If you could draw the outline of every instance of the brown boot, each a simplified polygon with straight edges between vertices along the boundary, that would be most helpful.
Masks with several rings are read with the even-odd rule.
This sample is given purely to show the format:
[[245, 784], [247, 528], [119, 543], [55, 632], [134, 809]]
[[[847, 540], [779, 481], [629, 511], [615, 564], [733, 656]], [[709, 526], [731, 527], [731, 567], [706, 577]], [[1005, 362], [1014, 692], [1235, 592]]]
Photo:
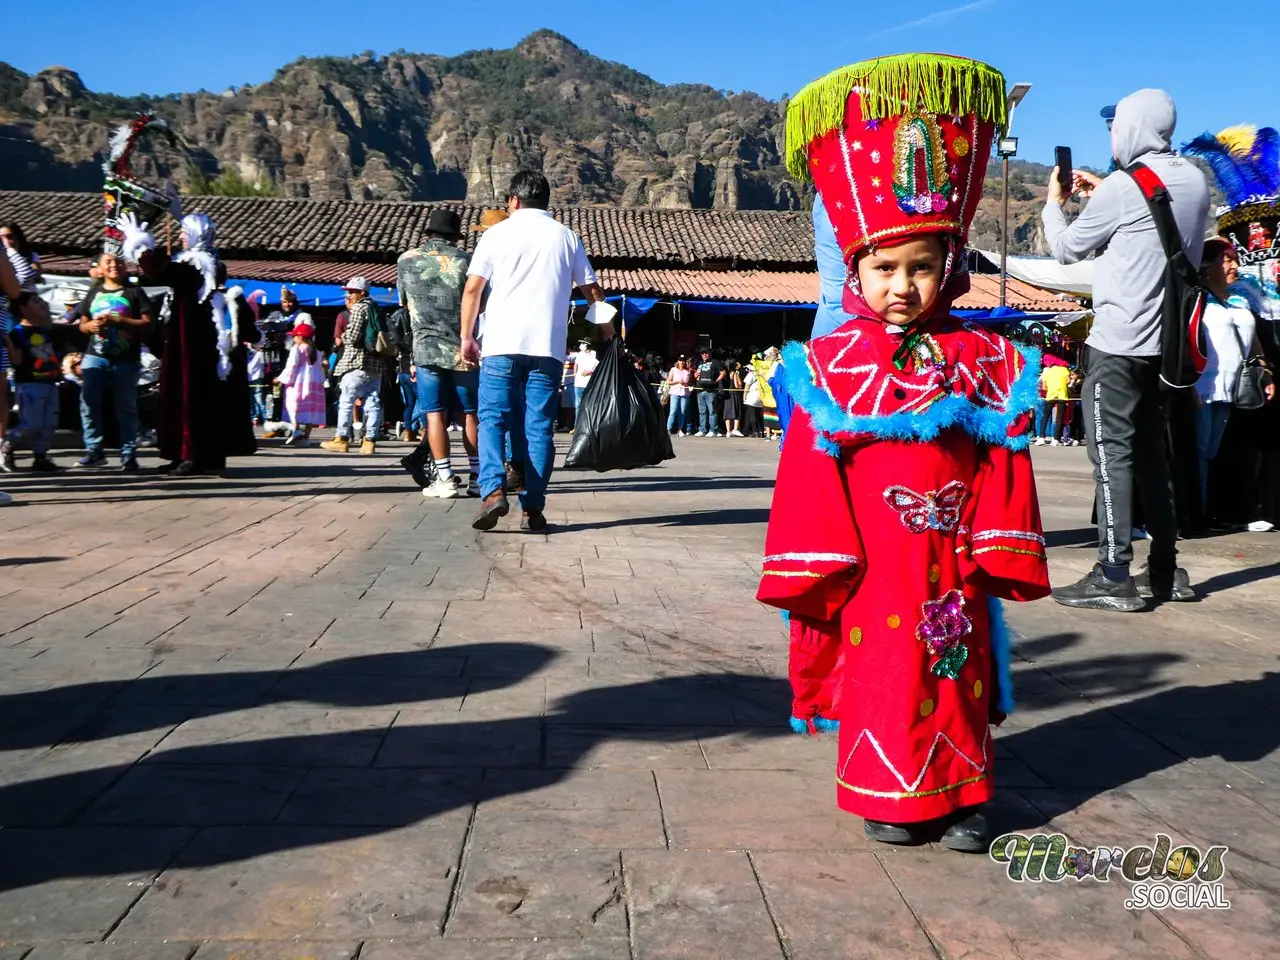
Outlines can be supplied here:
[[413, 441], [413, 435], [412, 431], [406, 429], [401, 431], [400, 440], [407, 443]]
[[523, 466], [510, 462], [505, 465], [506, 473], [506, 481], [505, 485], [508, 493], [520, 493], [524, 491], [525, 482], [524, 475]]
[[362, 440], [359, 452], [362, 455], [371, 455], [375, 453], [376, 449], [376, 442], [366, 437]]
[[510, 508], [505, 492], [498, 490], [486, 497], [472, 525], [474, 529], [484, 531], [492, 530], [497, 524], [499, 519], [507, 515]]
[[331, 440], [320, 443], [320, 448], [333, 452], [345, 453], [349, 452], [349, 439], [336, 436]]

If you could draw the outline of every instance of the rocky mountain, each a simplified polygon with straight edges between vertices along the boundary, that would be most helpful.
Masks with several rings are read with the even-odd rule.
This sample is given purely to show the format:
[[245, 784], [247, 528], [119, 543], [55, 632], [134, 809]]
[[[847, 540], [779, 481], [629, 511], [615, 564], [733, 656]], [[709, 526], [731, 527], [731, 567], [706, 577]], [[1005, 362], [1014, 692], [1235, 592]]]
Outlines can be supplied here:
[[[186, 151], [153, 142], [134, 155], [133, 169], [147, 180], [172, 180], [186, 190], [227, 174], [279, 196], [366, 199], [464, 199], [479, 204], [498, 203], [513, 172], [531, 166], [548, 173], [556, 204], [626, 205], [636, 207], [793, 210], [805, 207], [809, 191], [788, 179], [782, 160], [784, 104], [749, 93], [731, 93], [700, 85], [663, 85], [621, 64], [595, 58], [558, 34], [540, 30], [509, 50], [482, 50], [451, 57], [405, 53], [300, 59], [282, 68], [266, 83], [209, 93], [130, 98], [88, 91], [74, 70], [53, 66], [31, 76], [0, 62], [0, 189], [96, 190], [101, 184], [100, 165], [112, 125], [145, 109], [166, 118], [183, 139]], [[1039, 242], [1037, 196], [1048, 173], [1018, 166], [1011, 208], [1011, 248], [1033, 250]], [[975, 227], [974, 245], [991, 247], [998, 243], [999, 187], [993, 179]]]

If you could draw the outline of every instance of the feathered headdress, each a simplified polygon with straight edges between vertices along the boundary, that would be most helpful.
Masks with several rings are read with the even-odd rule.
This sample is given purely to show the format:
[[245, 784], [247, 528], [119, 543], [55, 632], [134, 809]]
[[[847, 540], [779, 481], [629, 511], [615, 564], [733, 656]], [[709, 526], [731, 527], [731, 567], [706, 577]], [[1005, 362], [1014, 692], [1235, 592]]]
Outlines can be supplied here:
[[105, 174], [123, 177], [129, 176], [128, 162], [140, 136], [145, 132], [159, 132], [171, 143], [176, 143], [176, 138], [167, 121], [150, 114], [141, 114], [132, 121], [122, 124], [114, 130], [109, 140], [107, 161], [102, 165]]
[[[1280, 202], [1280, 131], [1270, 127], [1259, 129], [1249, 126], [1229, 127], [1216, 135], [1206, 132], [1183, 146], [1182, 153], [1203, 159], [1211, 168], [1219, 187], [1226, 196], [1229, 217], [1238, 210]], [[1220, 219], [1220, 227], [1229, 226]]]
[[126, 238], [123, 229], [123, 216], [128, 213], [140, 222], [155, 224], [168, 212], [181, 217], [181, 206], [176, 187], [170, 182], [157, 190], [133, 178], [128, 166], [130, 158], [141, 136], [150, 131], [160, 132], [172, 145], [182, 145], [165, 121], [150, 114], [143, 114], [116, 128], [109, 139], [107, 158], [103, 163], [104, 179], [104, 251], [121, 253]]

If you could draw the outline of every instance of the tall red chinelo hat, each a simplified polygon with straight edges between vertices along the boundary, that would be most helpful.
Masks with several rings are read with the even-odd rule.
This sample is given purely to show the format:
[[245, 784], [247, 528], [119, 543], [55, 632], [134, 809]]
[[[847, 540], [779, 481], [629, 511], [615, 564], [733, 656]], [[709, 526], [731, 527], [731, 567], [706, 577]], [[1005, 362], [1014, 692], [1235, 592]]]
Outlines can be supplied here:
[[997, 69], [970, 59], [934, 54], [905, 54], [871, 60], [841, 68], [806, 86], [789, 102], [786, 125], [786, 158], [789, 172], [799, 181], [812, 181], [822, 198], [847, 264], [860, 250], [928, 233], [950, 234], [965, 239], [982, 194], [984, 177], [996, 135], [1005, 128], [1007, 108], [1004, 76]]

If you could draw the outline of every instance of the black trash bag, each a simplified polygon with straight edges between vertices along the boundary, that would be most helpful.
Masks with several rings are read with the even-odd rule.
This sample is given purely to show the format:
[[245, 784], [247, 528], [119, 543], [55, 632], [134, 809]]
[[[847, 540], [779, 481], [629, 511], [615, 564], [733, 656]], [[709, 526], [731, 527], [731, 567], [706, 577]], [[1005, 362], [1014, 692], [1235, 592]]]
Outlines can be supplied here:
[[625, 361], [621, 340], [615, 336], [602, 350], [598, 365], [591, 376], [577, 411], [574, 434], [564, 467], [574, 469], [592, 469], [598, 472], [629, 469], [656, 464], [675, 457], [660, 401], [641, 372]]

